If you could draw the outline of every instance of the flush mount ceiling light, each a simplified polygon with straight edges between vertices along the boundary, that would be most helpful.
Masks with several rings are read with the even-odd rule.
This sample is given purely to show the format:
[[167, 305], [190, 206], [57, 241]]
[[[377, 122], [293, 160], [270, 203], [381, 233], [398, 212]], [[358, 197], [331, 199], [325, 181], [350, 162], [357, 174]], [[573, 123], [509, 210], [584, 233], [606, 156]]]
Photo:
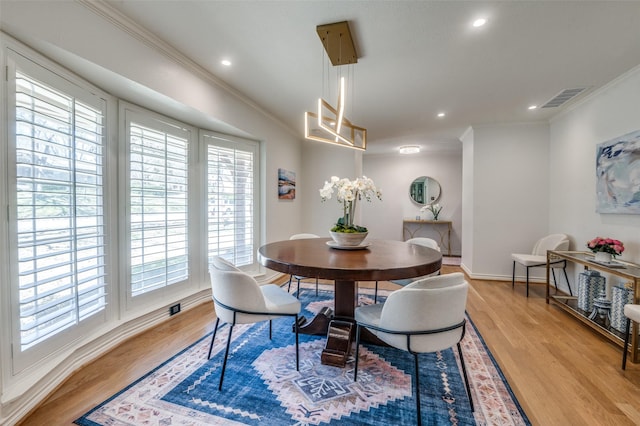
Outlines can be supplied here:
[[317, 26], [316, 30], [320, 38], [325, 51], [336, 71], [338, 86], [337, 102], [335, 107], [321, 97], [317, 101], [317, 107], [316, 112], [305, 112], [305, 138], [316, 141], [362, 150], [366, 150], [366, 129], [353, 124], [345, 117], [346, 95], [346, 81], [338, 67], [345, 65], [351, 66], [357, 62], [357, 55], [349, 27], [347, 21]]
[[485, 25], [487, 23], [487, 19], [485, 18], [479, 18], [475, 20], [474, 20], [472, 24], [473, 27], [481, 27]]
[[420, 147], [416, 145], [406, 145], [408, 146], [403, 146], [399, 148], [400, 155], [401, 154], [412, 154], [419, 153], [420, 151]]

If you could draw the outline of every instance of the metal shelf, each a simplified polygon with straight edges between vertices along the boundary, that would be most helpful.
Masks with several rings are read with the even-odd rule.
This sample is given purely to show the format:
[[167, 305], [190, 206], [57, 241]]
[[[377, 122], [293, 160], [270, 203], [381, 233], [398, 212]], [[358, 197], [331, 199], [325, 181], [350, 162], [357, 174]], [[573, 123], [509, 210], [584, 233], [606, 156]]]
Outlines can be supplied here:
[[[551, 287], [550, 278], [550, 264], [562, 259], [578, 264], [583, 265], [585, 269], [597, 270], [612, 275], [620, 277], [632, 283], [633, 297], [634, 304], [640, 304], [640, 296], [637, 285], [640, 281], [640, 265], [628, 262], [618, 261], [611, 265], [604, 264], [595, 262], [592, 254], [588, 252], [570, 251], [547, 251], [547, 260], [546, 283], [547, 281], [546, 298], [547, 305], [551, 301], [557, 306], [584, 324], [614, 343], [622, 347], [624, 343], [624, 333], [618, 331], [599, 321], [590, 319], [589, 313], [577, 308], [577, 297], [558, 292], [554, 295], [550, 294]], [[630, 345], [629, 349], [631, 362], [640, 363], [638, 345], [639, 324], [632, 322]]]

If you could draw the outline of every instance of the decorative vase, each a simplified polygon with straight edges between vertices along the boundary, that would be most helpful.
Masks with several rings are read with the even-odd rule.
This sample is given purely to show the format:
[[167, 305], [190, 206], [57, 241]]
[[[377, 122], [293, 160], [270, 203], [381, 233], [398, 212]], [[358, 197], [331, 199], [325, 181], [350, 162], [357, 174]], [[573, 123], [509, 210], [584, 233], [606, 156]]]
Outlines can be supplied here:
[[605, 252], [596, 252], [595, 255], [595, 259], [597, 262], [610, 263], [612, 260], [612, 254]]
[[337, 232], [329, 231], [332, 238], [338, 245], [343, 246], [359, 246], [367, 236], [369, 232], [357, 232], [353, 233]]

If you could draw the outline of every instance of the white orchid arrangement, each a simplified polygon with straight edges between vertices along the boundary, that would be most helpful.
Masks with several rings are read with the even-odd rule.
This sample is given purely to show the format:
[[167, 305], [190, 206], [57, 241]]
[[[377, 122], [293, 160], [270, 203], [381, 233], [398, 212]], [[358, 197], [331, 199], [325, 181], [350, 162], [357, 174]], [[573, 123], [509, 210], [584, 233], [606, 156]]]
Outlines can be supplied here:
[[343, 204], [343, 216], [339, 218], [336, 225], [330, 230], [334, 232], [345, 232], [349, 233], [358, 232], [368, 232], [365, 227], [358, 226], [353, 224], [353, 219], [355, 210], [356, 202], [363, 199], [370, 202], [374, 198], [382, 199], [381, 191], [377, 189], [373, 181], [365, 176], [356, 179], [352, 181], [346, 178], [340, 178], [336, 176], [332, 176], [330, 181], [325, 181], [324, 187], [319, 190], [322, 201], [329, 200], [336, 191], [336, 200]]
[[434, 204], [430, 204], [421, 208], [421, 212], [427, 211], [427, 210], [431, 212], [434, 220], [438, 220], [438, 217], [442, 209], [442, 205], [441, 207], [438, 203]]

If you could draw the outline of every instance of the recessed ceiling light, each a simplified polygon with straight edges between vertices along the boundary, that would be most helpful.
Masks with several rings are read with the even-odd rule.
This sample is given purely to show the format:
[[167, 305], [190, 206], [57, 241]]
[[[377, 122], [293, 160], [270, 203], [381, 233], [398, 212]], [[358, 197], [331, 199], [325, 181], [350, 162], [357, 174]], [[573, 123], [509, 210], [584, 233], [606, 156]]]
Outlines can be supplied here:
[[472, 27], [479, 27], [483, 26], [487, 23], [487, 19], [485, 18], [479, 18], [475, 20], [474, 20], [472, 25], [474, 26]]
[[412, 154], [419, 153], [420, 151], [420, 147], [416, 145], [410, 145], [408, 146], [401, 146], [399, 150], [400, 154]]
[[231, 64], [232, 64], [230, 60], [229, 60], [226, 59], [221, 61], [221, 64], [225, 66], [231, 66]]
[[438, 117], [440, 118], [445, 117], [446, 114], [443, 112], [441, 112], [437, 114], [437, 118]]
[[532, 105], [527, 108], [530, 110], [532, 110], [537, 109], [537, 105]]

